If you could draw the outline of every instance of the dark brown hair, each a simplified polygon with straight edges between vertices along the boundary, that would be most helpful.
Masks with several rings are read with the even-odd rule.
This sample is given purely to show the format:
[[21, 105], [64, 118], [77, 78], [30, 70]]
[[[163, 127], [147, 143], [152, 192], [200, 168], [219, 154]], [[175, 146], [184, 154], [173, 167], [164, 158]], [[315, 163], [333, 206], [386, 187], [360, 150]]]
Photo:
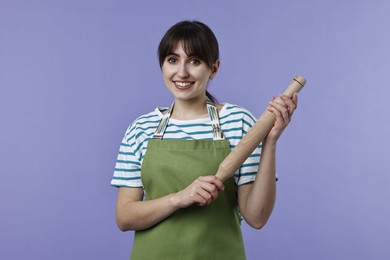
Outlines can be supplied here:
[[[203, 23], [198, 21], [181, 21], [172, 26], [164, 35], [158, 47], [158, 55], [160, 68], [161, 68], [166, 57], [171, 54], [180, 41], [183, 45], [184, 51], [189, 56], [195, 56], [205, 62], [212, 69], [213, 65], [219, 58], [219, 48], [217, 39], [211, 29]], [[212, 102], [217, 103], [217, 100], [206, 90], [206, 95]]]

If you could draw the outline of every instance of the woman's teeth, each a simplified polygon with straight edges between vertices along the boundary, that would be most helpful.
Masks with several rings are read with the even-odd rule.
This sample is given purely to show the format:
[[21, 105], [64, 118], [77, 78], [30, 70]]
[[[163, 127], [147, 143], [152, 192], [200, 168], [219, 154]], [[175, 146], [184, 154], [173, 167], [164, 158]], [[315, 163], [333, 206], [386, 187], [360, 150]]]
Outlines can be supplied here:
[[185, 87], [190, 85], [192, 83], [190, 82], [176, 82], [177, 85], [181, 87]]

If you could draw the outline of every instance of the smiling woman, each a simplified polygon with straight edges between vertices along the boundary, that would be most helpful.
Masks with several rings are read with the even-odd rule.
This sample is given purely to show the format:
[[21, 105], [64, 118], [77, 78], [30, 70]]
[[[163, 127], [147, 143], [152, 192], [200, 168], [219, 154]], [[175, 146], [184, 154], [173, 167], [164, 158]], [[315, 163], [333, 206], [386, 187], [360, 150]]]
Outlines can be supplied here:
[[[174, 56], [172, 61], [175, 61], [178, 56], [174, 54], [175, 50], [181, 49], [183, 58], [185, 56], [192, 58], [190, 62], [195, 65], [197, 64], [204, 63], [208, 66], [211, 71], [210, 80], [214, 77], [217, 72], [219, 65], [219, 47], [218, 42], [214, 34], [209, 27], [202, 23], [197, 21], [190, 22], [184, 21], [176, 24], [169, 29], [162, 39], [158, 48], [159, 62], [161, 69], [165, 62], [166, 58], [172, 55]], [[216, 100], [206, 89], [206, 96], [216, 104]], [[201, 43], [208, 43], [206, 45]]]
[[218, 42], [209, 27], [199, 21], [184, 21], [178, 23], [169, 29], [161, 41], [158, 49], [160, 66], [165, 84], [175, 100], [169, 108], [157, 108], [153, 111], [136, 119], [128, 128], [122, 141], [111, 185], [119, 187], [117, 206], [117, 224], [122, 231], [135, 230], [135, 238], [130, 259], [245, 259], [245, 253], [240, 226], [241, 215], [249, 225], [258, 229], [264, 226], [271, 214], [274, 205], [276, 189], [275, 163], [276, 143], [289, 122], [297, 104], [297, 94], [293, 98], [281, 97], [285, 106], [271, 100], [268, 110], [276, 116], [276, 122], [262, 144], [258, 146], [232, 177], [224, 182], [215, 175], [219, 165], [255, 123], [255, 118], [249, 111], [239, 106], [227, 103], [219, 104], [206, 90], [209, 80], [214, 78], [219, 68], [219, 59]]
[[204, 102], [204, 97], [208, 80], [212, 78], [217, 72], [219, 65], [219, 60], [215, 61], [211, 66], [211, 68], [195, 54], [187, 54], [183, 47], [183, 43], [179, 41], [171, 54], [166, 57], [162, 65], [162, 70], [164, 81], [166, 85], [176, 100], [187, 100], [189, 105], [193, 102]]

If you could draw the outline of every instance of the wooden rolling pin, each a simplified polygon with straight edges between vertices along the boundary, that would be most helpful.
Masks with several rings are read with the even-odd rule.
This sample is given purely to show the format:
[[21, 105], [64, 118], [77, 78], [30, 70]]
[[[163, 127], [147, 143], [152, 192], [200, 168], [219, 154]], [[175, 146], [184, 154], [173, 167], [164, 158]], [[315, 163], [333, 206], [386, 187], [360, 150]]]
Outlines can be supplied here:
[[[267, 135], [273, 126], [276, 119], [273, 113], [267, 110], [265, 110], [258, 120], [227, 157], [222, 162], [219, 166], [216, 176], [223, 181], [234, 175], [237, 170], [244, 162], [255, 149], [264, 139]], [[303, 77], [298, 75], [292, 80], [286, 89], [282, 94], [288, 97], [292, 98], [293, 94], [298, 92], [302, 89], [306, 82], [306, 81]], [[285, 105], [283, 101], [279, 98], [277, 98], [276, 101], [284, 105]]]

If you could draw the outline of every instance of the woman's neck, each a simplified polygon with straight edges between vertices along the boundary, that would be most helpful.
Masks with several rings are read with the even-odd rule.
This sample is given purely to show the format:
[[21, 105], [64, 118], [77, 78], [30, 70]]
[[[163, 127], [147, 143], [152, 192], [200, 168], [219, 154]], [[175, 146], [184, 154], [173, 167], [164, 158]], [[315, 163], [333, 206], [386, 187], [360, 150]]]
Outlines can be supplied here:
[[203, 118], [207, 117], [208, 115], [206, 103], [206, 98], [201, 98], [203, 99], [191, 100], [192, 101], [175, 100], [175, 103], [173, 111], [171, 117], [172, 118], [180, 120], [187, 120]]

